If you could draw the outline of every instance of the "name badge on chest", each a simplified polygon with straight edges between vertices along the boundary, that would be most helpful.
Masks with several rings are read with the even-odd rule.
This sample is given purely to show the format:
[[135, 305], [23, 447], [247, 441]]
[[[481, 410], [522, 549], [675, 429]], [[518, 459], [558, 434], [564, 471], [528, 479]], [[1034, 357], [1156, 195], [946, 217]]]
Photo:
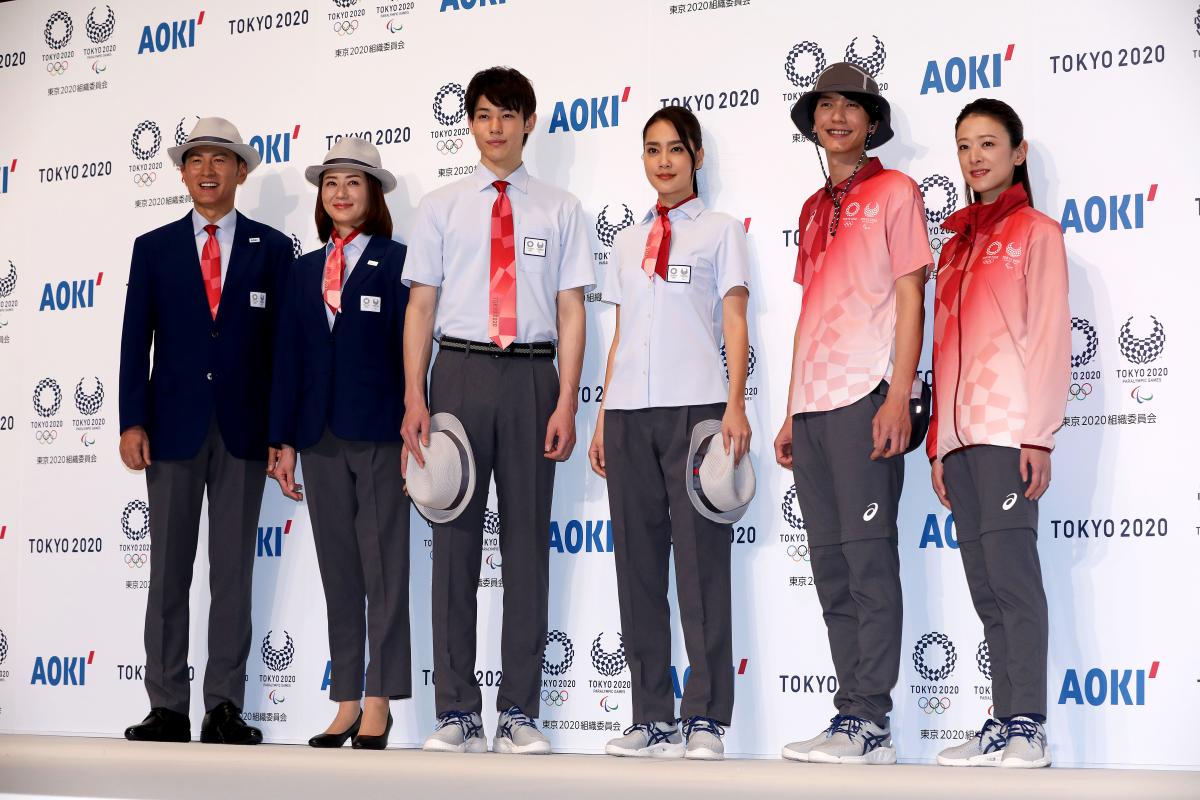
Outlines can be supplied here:
[[687, 265], [668, 265], [666, 279], [668, 283], [691, 284], [691, 271], [692, 267]]
[[266, 308], [266, 302], [267, 296], [265, 292], [259, 292], [251, 291], [249, 294], [249, 303], [251, 308]]
[[362, 295], [360, 299], [360, 311], [369, 312], [379, 313], [381, 310], [381, 298], [377, 296]]
[[533, 256], [545, 258], [547, 250], [547, 239], [526, 236], [524, 238], [523, 253], [527, 256]]

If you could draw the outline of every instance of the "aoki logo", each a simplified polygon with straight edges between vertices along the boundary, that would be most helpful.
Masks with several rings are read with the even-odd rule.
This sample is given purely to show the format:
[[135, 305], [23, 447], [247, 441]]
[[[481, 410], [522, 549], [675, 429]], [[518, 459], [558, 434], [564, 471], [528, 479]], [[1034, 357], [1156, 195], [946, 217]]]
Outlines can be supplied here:
[[943, 65], [933, 59], [928, 62], [922, 83], [920, 94], [949, 92], [954, 93], [967, 89], [974, 90], [1000, 87], [1002, 83], [1002, 64], [1012, 59], [1015, 44], [1009, 44], [1002, 57], [1000, 52], [978, 55], [972, 55], [966, 58], [956, 56], [950, 59]]
[[1132, 333], [1131, 326], [1134, 317], [1129, 317], [1122, 326], [1119, 333], [1119, 344], [1122, 354], [1131, 362], [1137, 364], [1146, 364], [1155, 361], [1162, 353], [1165, 347], [1165, 332], [1163, 326], [1154, 315], [1149, 315], [1153, 326], [1150, 335], [1144, 338], [1135, 337]]
[[273, 133], [252, 136], [248, 144], [256, 150], [265, 164], [290, 162], [290, 146], [292, 141], [299, 138], [300, 125], [296, 124], [291, 132]]
[[[448, 127], [456, 125], [462, 122], [467, 113], [464, 87], [457, 83], [446, 83], [436, 93], [432, 105], [434, 117], [439, 124]], [[447, 111], [445, 105], [446, 98], [452, 95], [457, 99], [456, 105], [452, 105], [451, 110]]]
[[[958, 201], [957, 191], [952, 181], [944, 175], [934, 174], [922, 180], [919, 185], [926, 208], [925, 212], [928, 223], [933, 226], [939, 226], [956, 210]], [[932, 207], [929, 202], [929, 192], [936, 188], [941, 190], [946, 198], [941, 206], [936, 208]]]
[[[948, 636], [939, 632], [931, 632], [922, 636], [918, 641], [914, 649], [912, 660], [917, 673], [923, 680], [935, 682], [945, 680], [955, 669], [957, 654], [953, 643]], [[940, 665], [934, 667], [930, 666], [925, 657], [927, 651], [932, 645], [942, 650], [943, 657]]]
[[1017, 493], [1010, 493], [1003, 502], [1001, 507], [1003, 511], [1011, 510], [1015, 505], [1017, 501]]
[[862, 517], [863, 521], [869, 522], [875, 517], [879, 508], [879, 504], [876, 502], [872, 502], [866, 509]]
[[102, 285], [103, 271], [94, 279], [67, 281], [60, 281], [56, 284], [49, 282], [45, 284], [39, 306], [39, 311], [64, 311], [69, 309], [94, 308], [94, 292], [96, 287]]
[[1098, 349], [1098, 335], [1093, 325], [1086, 319], [1072, 316], [1071, 327], [1073, 332], [1077, 331], [1083, 334], [1085, 341], [1082, 351], [1072, 350], [1071, 361], [1071, 368], [1076, 369], [1084, 366], [1092, 361]]
[[[574, 655], [573, 642], [563, 631], [555, 629], [547, 632], [546, 647], [542, 661], [542, 668], [544, 673], [551, 676], [560, 676], [566, 673], [572, 666]], [[551, 658], [550, 650], [552, 644], [559, 644], [562, 653], [556, 658]]]
[[187, 49], [195, 46], [195, 40], [196, 28], [202, 24], [205, 12], [201, 10], [196, 18], [160, 23], [152, 29], [150, 25], [145, 25], [139, 41], [137, 54], [161, 52], [176, 49]]
[[621, 673], [626, 668], [626, 658], [622, 636], [618, 631], [618, 648], [614, 651], [607, 651], [603, 649], [602, 642], [603, 632], [600, 632], [592, 643], [590, 653], [593, 666], [599, 674], [608, 677], [613, 677]]
[[[1063, 232], [1073, 231], [1077, 233], [1097, 233], [1106, 229], [1110, 231], [1140, 229], [1145, 225], [1145, 204], [1154, 201], [1157, 193], [1157, 184], [1152, 184], [1146, 193], [1100, 196], [1093, 196], [1083, 199], [1067, 198], [1060, 220], [1060, 226]], [[1132, 209], [1132, 220], [1129, 214]]]
[[[33, 404], [35, 412], [41, 417], [46, 418], [57, 414], [61, 405], [62, 393], [57, 381], [52, 378], [43, 378], [35, 387], [33, 393]], [[49, 403], [45, 402], [46, 398], [45, 392], [49, 392]]]
[[441, 5], [438, 12], [465, 10], [476, 8], [482, 9], [489, 6], [505, 5], [506, 0], [441, 0]]
[[286, 630], [284, 630], [285, 643], [282, 649], [275, 649], [270, 642], [274, 631], [269, 631], [262, 641], [261, 646], [261, 654], [264, 665], [273, 672], [281, 672], [287, 669], [292, 663], [295, 652], [294, 640]]
[[11, 173], [15, 173], [17, 163], [17, 159], [13, 159], [10, 164], [0, 166], [0, 194], [7, 194], [9, 186], [9, 177]]
[[4, 298], [10, 296], [15, 289], [17, 281], [17, 272], [15, 266], [11, 260], [8, 260], [9, 268], [7, 274], [0, 278], [0, 298]]
[[976, 664], [979, 671], [984, 678], [990, 681], [992, 677], [990, 657], [990, 649], [986, 640], [979, 642], [976, 654]]
[[131, 541], [142, 541], [149, 533], [149, 509], [147, 501], [136, 499], [127, 503], [121, 515], [121, 525], [124, 535]]
[[577, 554], [582, 552], [591, 553], [610, 553], [614, 551], [611, 520], [568, 520], [562, 528], [557, 520], [551, 520], [549, 547], [559, 553]]
[[73, 22], [71, 17], [67, 12], [60, 10], [53, 13], [48, 19], [44, 27], [44, 42], [51, 50], [61, 50], [69, 44], [73, 35]]
[[[159, 126], [154, 121], [146, 120], [136, 126], [131, 137], [131, 152], [138, 160], [145, 161], [155, 157], [158, 153], [162, 143], [162, 135]], [[149, 142], [143, 137], [149, 136]]]
[[289, 535], [293, 520], [287, 520], [284, 526], [257, 527], [256, 557], [278, 558], [282, 556], [284, 536]]
[[107, 12], [104, 22], [97, 24], [94, 17], [95, 6], [89, 13], [86, 19], [85, 28], [89, 40], [95, 44], [102, 44], [108, 41], [115, 29], [116, 18], [111, 6], [106, 5]]
[[[1160, 661], [1154, 661], [1148, 670], [1116, 669], [1106, 670], [1099, 668], [1093, 668], [1087, 671], [1081, 680], [1076, 669], [1066, 669], [1057, 704], [1062, 705], [1072, 702], [1077, 705], [1087, 704], [1096, 707], [1104, 705], [1145, 705], [1146, 680], [1157, 678]], [[1133, 682], [1133, 694], [1129, 693]]]
[[90, 651], [86, 656], [53, 656], [45, 659], [41, 656], [37, 657], [34, 663], [30, 685], [69, 686], [81, 686], [86, 685], [86, 667], [92, 664], [94, 657], [94, 651]]
[[794, 484], [785, 494], [782, 504], [782, 510], [784, 519], [793, 528], [797, 530], [804, 530], [805, 526], [802, 513], [797, 503], [797, 490]]
[[557, 101], [552, 114], [548, 133], [573, 131], [577, 132], [587, 129], [618, 127], [619, 123], [619, 105], [628, 101], [631, 87], [626, 86], [620, 95], [614, 94], [609, 96], [573, 99], [569, 104], [569, 113], [566, 101]]
[[98, 413], [102, 406], [104, 398], [104, 387], [98, 377], [94, 377], [95, 389], [91, 394], [84, 392], [84, 382], [87, 378], [81, 378], [74, 390], [74, 399], [77, 410], [84, 416], [92, 416]]
[[[786, 77], [793, 85], [803, 89], [809, 89], [814, 85], [817, 78], [827, 65], [826, 54], [822, 47], [813, 41], [802, 41], [791, 48], [785, 58], [784, 69]], [[843, 60], [857, 66], [874, 78], [878, 77], [886, 61], [886, 50], [883, 42], [878, 36], [872, 35], [873, 45], [871, 52], [864, 56], [858, 52], [858, 36], [851, 40], [845, 49]], [[812, 66], [808, 71], [801, 73], [796, 65], [801, 56], [811, 56]]]
[[630, 208], [622, 202], [621, 207], [622, 213], [620, 222], [615, 224], [609, 221], [607, 214], [610, 205], [605, 205], [597, 217], [595, 229], [599, 240], [607, 247], [612, 247], [615, 240], [615, 236], [622, 230], [633, 225], [635, 221], [634, 216]]
[[959, 547], [955, 531], [953, 514], [947, 515], [943, 528], [939, 523], [938, 514], [930, 513], [927, 517], [919, 544], [919, 549], [925, 549], [931, 547], [938, 549], [948, 548], [955, 549]]

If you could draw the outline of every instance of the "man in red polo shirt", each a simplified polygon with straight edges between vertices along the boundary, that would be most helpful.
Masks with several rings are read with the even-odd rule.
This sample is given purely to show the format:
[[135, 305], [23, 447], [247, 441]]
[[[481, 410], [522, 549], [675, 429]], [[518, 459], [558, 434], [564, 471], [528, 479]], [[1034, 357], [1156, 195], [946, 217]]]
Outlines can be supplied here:
[[809, 540], [813, 574], [828, 634], [839, 687], [834, 699], [837, 712], [828, 727], [814, 738], [785, 746], [783, 757], [800, 761], [879, 764], [896, 762], [887, 715], [899, 670], [902, 612], [897, 543], [897, 514], [903, 479], [903, 456], [911, 434], [909, 407], [922, 340], [924, 280], [933, 260], [926, 236], [923, 201], [917, 185], [905, 174], [885, 168], [866, 151], [891, 139], [890, 108], [871, 76], [854, 64], [830, 65], [792, 109], [792, 119], [802, 133], [824, 150], [829, 164], [826, 184], [805, 202], [799, 222], [801, 239], [794, 280], [803, 287], [803, 300], [795, 336], [788, 416], [775, 442], [777, 463], [792, 470]]

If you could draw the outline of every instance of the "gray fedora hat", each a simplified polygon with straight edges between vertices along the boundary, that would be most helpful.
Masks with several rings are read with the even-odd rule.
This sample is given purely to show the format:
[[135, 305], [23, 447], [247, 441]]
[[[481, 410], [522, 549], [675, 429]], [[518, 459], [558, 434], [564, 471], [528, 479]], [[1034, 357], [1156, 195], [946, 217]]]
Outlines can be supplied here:
[[425, 466], [420, 468], [411, 452], [406, 470], [406, 485], [410, 498], [424, 517], [432, 523], [448, 523], [459, 516], [473, 497], [476, 481], [476, 471], [473, 453], [468, 436], [460, 421], [453, 414], [437, 413], [430, 418], [430, 446], [421, 445]]
[[199, 119], [184, 143], [166, 150], [175, 167], [181, 167], [186, 153], [191, 149], [201, 146], [219, 147], [228, 150], [241, 158], [246, 163], [248, 172], [252, 171], [261, 163], [261, 157], [254, 148], [244, 144], [238, 129], [228, 120], [218, 117], [205, 117]]
[[698, 513], [715, 522], [733, 524], [742, 517], [755, 494], [756, 480], [748, 452], [735, 467], [733, 449], [726, 454], [721, 436], [722, 421], [718, 419], [701, 420], [693, 427], [686, 464], [685, 487], [690, 500]]
[[889, 103], [880, 93], [878, 85], [872, 76], [860, 67], [848, 62], [838, 62], [828, 66], [819, 75], [812, 89], [800, 96], [791, 110], [791, 119], [800, 132], [814, 143], [818, 142], [814, 129], [814, 114], [817, 102], [821, 94], [831, 92], [852, 96], [864, 97], [878, 109], [878, 118], [875, 132], [871, 135], [868, 150], [886, 143], [894, 136], [890, 122], [891, 112]]
[[392, 173], [382, 168], [381, 157], [377, 148], [368, 140], [356, 137], [345, 137], [340, 140], [329, 150], [321, 164], [307, 167], [305, 171], [305, 178], [315, 186], [320, 186], [322, 174], [326, 171], [336, 169], [352, 169], [361, 171], [374, 177], [380, 181], [385, 194], [393, 190], [398, 182]]

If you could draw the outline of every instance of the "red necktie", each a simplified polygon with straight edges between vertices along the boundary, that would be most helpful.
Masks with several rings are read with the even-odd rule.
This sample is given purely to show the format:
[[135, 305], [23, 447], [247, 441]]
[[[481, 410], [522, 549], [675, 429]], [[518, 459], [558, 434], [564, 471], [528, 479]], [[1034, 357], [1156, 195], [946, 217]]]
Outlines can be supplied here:
[[668, 216], [669, 212], [696, 198], [694, 193], [678, 203], [668, 208], [663, 206], [660, 202], [656, 204], [657, 216], [647, 239], [642, 268], [648, 278], [652, 278], [656, 273], [665, 280], [667, 276], [667, 271], [671, 238], [671, 226]]
[[219, 226], [212, 224], [208, 224], [204, 228], [208, 235], [202, 250], [201, 260], [202, 276], [205, 288], [208, 305], [213, 319], [217, 316], [221, 292], [221, 253], [216, 234]]
[[323, 278], [323, 298], [330, 311], [337, 315], [341, 306], [342, 283], [345, 264], [344, 247], [360, 233], [356, 228], [351, 234], [344, 239], [339, 238], [335, 232], [331, 235], [334, 246], [327, 258]]
[[517, 289], [515, 259], [515, 238], [511, 204], [505, 192], [509, 182], [498, 180], [492, 183], [499, 193], [492, 207], [489, 297], [489, 337], [498, 347], [505, 348], [516, 339], [517, 325], [516, 311]]

